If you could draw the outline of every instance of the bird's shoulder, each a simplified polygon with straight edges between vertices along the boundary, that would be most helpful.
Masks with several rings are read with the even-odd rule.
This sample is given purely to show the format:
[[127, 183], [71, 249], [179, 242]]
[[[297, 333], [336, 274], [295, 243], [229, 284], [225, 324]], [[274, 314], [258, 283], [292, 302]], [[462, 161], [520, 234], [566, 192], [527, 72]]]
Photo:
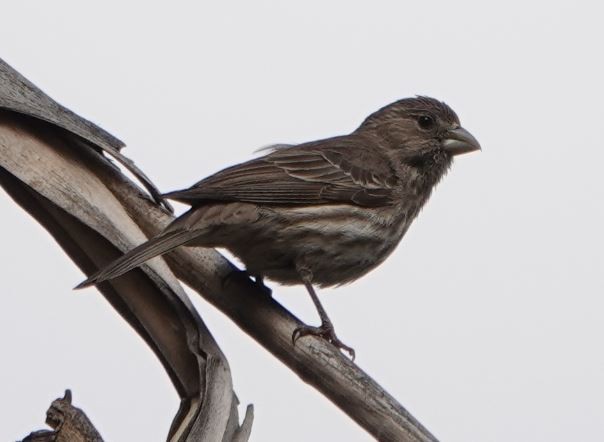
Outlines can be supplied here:
[[321, 180], [335, 181], [345, 185], [352, 185], [370, 188], [387, 188], [395, 185], [395, 174], [389, 158], [384, 151], [378, 148], [364, 138], [348, 135], [286, 148], [279, 149], [264, 157], [264, 161], [270, 162], [301, 179], [312, 181]]

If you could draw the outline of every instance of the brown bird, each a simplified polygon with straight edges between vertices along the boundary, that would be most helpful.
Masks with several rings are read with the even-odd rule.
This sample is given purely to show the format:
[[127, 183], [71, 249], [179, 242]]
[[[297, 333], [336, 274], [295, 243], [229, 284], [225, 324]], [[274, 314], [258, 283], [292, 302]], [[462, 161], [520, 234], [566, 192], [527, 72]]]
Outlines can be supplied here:
[[150, 259], [182, 245], [227, 248], [245, 264], [247, 272], [260, 283], [266, 278], [285, 284], [305, 284], [322, 320], [319, 327], [304, 326], [293, 331], [292, 342], [305, 335], [318, 335], [354, 356], [354, 351], [338, 339], [332, 323], [315, 293], [314, 286], [324, 287], [344, 284], [356, 280], [380, 264], [396, 247], [436, 185], [450, 167], [453, 156], [481, 149], [477, 140], [461, 126], [457, 116], [449, 106], [433, 98], [417, 97], [400, 100], [384, 107], [371, 115], [351, 134], [292, 146], [279, 146], [266, 155], [225, 169], [184, 190], [167, 193], [165, 197], [191, 205], [191, 209], [175, 220], [159, 235], [138, 246], [88, 278], [78, 288], [119, 276]]

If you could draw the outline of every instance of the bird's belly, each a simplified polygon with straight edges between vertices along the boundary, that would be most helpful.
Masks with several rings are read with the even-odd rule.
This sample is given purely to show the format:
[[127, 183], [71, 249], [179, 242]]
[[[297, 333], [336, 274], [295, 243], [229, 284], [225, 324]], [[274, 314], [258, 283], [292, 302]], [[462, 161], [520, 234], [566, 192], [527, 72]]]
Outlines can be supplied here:
[[259, 275], [284, 284], [297, 284], [301, 282], [295, 264], [299, 264], [311, 270], [314, 284], [321, 286], [332, 286], [350, 282], [362, 276], [380, 264], [394, 249], [409, 226], [405, 219], [384, 217], [366, 209], [359, 209], [348, 206], [320, 207], [275, 210], [267, 213], [250, 228], [244, 241], [234, 240], [226, 247], [241, 259], [251, 274]]

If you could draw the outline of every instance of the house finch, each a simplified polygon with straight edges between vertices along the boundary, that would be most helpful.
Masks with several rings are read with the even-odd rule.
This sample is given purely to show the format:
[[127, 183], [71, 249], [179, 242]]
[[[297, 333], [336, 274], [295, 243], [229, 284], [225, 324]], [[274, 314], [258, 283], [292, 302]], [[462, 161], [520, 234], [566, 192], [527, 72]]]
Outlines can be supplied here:
[[319, 327], [304, 326], [295, 330], [292, 337], [294, 344], [299, 337], [310, 334], [320, 336], [354, 356], [353, 350], [338, 339], [332, 323], [315, 293], [314, 286], [325, 287], [348, 283], [362, 276], [380, 264], [396, 247], [436, 185], [450, 167], [454, 155], [480, 150], [480, 145], [470, 133], [461, 127], [457, 116], [449, 106], [433, 98], [417, 97], [397, 101], [373, 113], [352, 134], [290, 146], [279, 146], [264, 156], [225, 169], [204, 179], [187, 189], [169, 193], [164, 196], [190, 205], [191, 209], [175, 220], [160, 234], [130, 251], [84, 281], [78, 288], [119, 276], [150, 259], [180, 246], [224, 247], [241, 259], [249, 273], [261, 283], [263, 277], [285, 284], [305, 284], [322, 320]]

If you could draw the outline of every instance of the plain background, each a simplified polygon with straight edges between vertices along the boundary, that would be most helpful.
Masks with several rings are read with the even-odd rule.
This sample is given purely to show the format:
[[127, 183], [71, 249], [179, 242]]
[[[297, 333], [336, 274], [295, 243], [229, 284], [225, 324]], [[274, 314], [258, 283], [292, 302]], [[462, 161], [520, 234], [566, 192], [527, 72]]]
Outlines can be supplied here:
[[[165, 191], [183, 188], [221, 168], [250, 158], [257, 147], [279, 142], [294, 143], [351, 132], [370, 112], [396, 99], [423, 93], [448, 102], [483, 146], [484, 151], [459, 158], [393, 256], [378, 269], [352, 285], [320, 293], [342, 339], [357, 349], [357, 362], [443, 441], [604, 441], [603, 262], [603, 118], [602, 11], [596, 2], [313, 2], [225, 2], [221, 5], [195, 2], [106, 2], [89, 7], [80, 2], [9, 2], [2, 7], [0, 56], [57, 100], [126, 141], [126, 153]], [[2, 283], [0, 317], [0, 440], [15, 440], [42, 426], [48, 405], [68, 387], [73, 389], [75, 405], [83, 407], [107, 441], [163, 441], [177, 407], [177, 395], [154, 355], [94, 289], [76, 293], [70, 289], [84, 277], [41, 227], [4, 194], [0, 194]], [[366, 433], [195, 294], [190, 294], [230, 361], [236, 391], [242, 403], [256, 405], [252, 441], [369, 441]], [[274, 288], [275, 297], [307, 322], [318, 322], [304, 288]]]

